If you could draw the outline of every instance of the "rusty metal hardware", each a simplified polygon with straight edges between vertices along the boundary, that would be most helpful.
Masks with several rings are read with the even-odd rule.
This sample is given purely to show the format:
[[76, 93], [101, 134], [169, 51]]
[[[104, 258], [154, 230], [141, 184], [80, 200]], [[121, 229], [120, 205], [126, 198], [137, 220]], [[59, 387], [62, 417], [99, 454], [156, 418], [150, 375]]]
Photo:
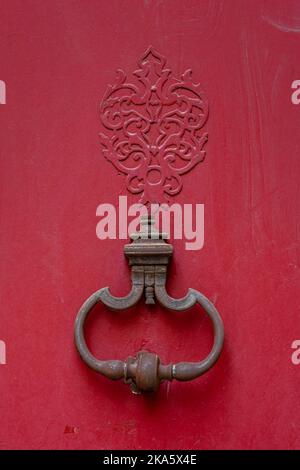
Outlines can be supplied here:
[[[161, 381], [168, 380], [188, 381], [199, 377], [210, 369], [218, 359], [222, 349], [224, 337], [223, 322], [214, 305], [202, 294], [196, 290], [190, 289], [185, 297], [176, 299], [169, 296], [165, 287], [168, 263], [174, 248], [164, 240], [164, 234], [159, 233], [154, 226], [154, 221], [149, 217], [141, 219], [142, 231], [132, 235], [132, 243], [125, 245], [124, 253], [130, 259], [132, 287], [130, 293], [124, 297], [115, 297], [110, 294], [109, 288], [105, 287], [97, 291], [86, 300], [79, 311], [75, 324], [75, 343], [82, 360], [92, 369], [113, 380], [124, 379], [125, 383], [130, 383], [133, 393], [139, 393], [157, 390]], [[84, 326], [86, 318], [96, 303], [101, 302], [106, 306], [114, 310], [122, 310], [134, 306], [145, 293], [145, 302], [149, 305], [154, 304], [156, 299], [162, 306], [171, 310], [182, 311], [190, 308], [196, 304], [200, 305], [211, 319], [214, 330], [214, 343], [211, 351], [205, 359], [199, 362], [182, 362], [175, 364], [163, 365], [156, 354], [145, 351], [138, 352], [135, 357], [128, 357], [125, 361], [119, 360], [99, 360], [92, 355], [87, 346], [84, 335]]]

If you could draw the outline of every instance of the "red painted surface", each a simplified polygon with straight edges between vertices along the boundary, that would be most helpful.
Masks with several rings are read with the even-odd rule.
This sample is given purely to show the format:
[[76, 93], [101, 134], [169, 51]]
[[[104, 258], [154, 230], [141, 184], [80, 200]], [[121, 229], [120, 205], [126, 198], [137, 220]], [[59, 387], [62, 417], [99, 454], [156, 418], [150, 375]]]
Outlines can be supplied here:
[[[0, 365], [1, 401], [0, 448], [100, 448], [157, 449], [299, 448], [300, 407], [299, 402], [300, 368], [291, 363], [291, 343], [300, 337], [299, 304], [299, 208], [299, 136], [300, 108], [291, 103], [291, 83], [299, 77], [300, 6], [298, 1], [129, 1], [1, 1], [0, 79], [7, 84], [7, 105], [0, 105], [1, 193], [1, 312], [0, 337], [7, 345], [7, 365]], [[199, 78], [210, 102], [209, 137], [206, 162], [185, 176], [185, 187], [175, 202], [205, 203], [205, 247], [199, 252], [187, 252], [182, 241], [174, 241], [175, 254], [168, 285], [171, 295], [183, 295], [189, 286], [198, 289], [214, 301], [225, 321], [226, 345], [220, 361], [207, 375], [191, 383], [164, 384], [157, 396], [133, 396], [126, 385], [112, 382], [93, 373], [81, 362], [73, 345], [73, 324], [77, 310], [85, 298], [99, 287], [109, 285], [115, 294], [124, 295], [129, 287], [128, 267], [122, 253], [124, 241], [99, 241], [95, 234], [97, 205], [102, 202], [116, 203], [120, 194], [125, 194], [124, 180], [101, 155], [97, 134], [102, 130], [96, 109], [117, 68], [135, 70], [137, 57], [151, 44], [166, 56], [176, 75], [191, 66], [195, 77]], [[158, 352], [164, 362], [200, 358], [210, 348], [211, 332], [208, 320], [196, 311], [178, 315], [158, 308], [151, 312], [142, 305], [127, 313], [109, 313], [99, 306], [90, 320], [89, 345], [99, 357], [124, 358], [142, 348]]]

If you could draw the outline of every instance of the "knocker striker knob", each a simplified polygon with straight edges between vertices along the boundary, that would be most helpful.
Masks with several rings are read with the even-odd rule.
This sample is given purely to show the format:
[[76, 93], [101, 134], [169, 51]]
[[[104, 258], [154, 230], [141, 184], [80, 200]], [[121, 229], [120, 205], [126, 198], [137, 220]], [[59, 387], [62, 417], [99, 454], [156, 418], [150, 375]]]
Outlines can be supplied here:
[[[124, 297], [116, 297], [111, 295], [108, 288], [102, 288], [90, 296], [84, 303], [79, 311], [75, 324], [75, 343], [82, 360], [92, 369], [113, 380], [124, 379], [125, 383], [130, 384], [133, 392], [138, 393], [156, 391], [163, 380], [171, 381], [175, 379], [179, 381], [193, 380], [208, 371], [216, 362], [221, 352], [224, 338], [224, 332], [222, 319], [213, 304], [201, 293], [193, 289], [189, 289], [187, 295], [179, 300], [168, 295], [166, 288], [167, 265], [173, 252], [173, 247], [164, 240], [163, 234], [156, 231], [152, 219], [147, 217], [141, 220], [142, 231], [132, 235], [132, 243], [125, 245], [124, 252], [128, 258], [131, 269], [131, 275], [132, 287], [130, 293]], [[155, 304], [156, 300], [164, 307], [176, 311], [187, 310], [196, 304], [200, 305], [210, 318], [214, 329], [214, 343], [211, 351], [205, 359], [199, 362], [182, 362], [175, 364], [164, 365], [156, 354], [145, 351], [138, 352], [135, 357], [128, 357], [125, 361], [119, 360], [100, 360], [94, 357], [89, 350], [84, 337], [84, 325], [88, 315], [96, 303], [101, 302], [106, 306], [115, 310], [122, 310], [136, 305], [141, 298], [145, 293], [145, 303], [149, 305]]]

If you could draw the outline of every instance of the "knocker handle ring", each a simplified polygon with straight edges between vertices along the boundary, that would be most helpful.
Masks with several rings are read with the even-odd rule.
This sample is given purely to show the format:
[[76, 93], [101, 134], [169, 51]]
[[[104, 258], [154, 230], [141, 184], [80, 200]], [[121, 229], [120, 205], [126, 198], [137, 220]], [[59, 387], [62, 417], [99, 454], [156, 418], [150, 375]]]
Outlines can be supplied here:
[[75, 343], [79, 353], [84, 362], [92, 369], [113, 380], [124, 379], [126, 383], [130, 383], [133, 392], [138, 393], [156, 390], [162, 381], [175, 379], [179, 381], [193, 380], [206, 372], [215, 364], [222, 350], [224, 335], [223, 322], [218, 312], [212, 303], [202, 294], [194, 289], [190, 289], [187, 295], [181, 299], [173, 299], [167, 293], [164, 285], [160, 285], [161, 274], [158, 270], [157, 283], [154, 288], [155, 296], [161, 305], [169, 309], [178, 311], [187, 309], [198, 303], [208, 314], [213, 324], [214, 332], [214, 343], [211, 351], [205, 359], [200, 362], [182, 362], [175, 364], [163, 365], [156, 354], [145, 351], [139, 351], [135, 357], [128, 357], [125, 361], [119, 360], [98, 360], [92, 355], [87, 346], [84, 335], [84, 324], [92, 308], [100, 301], [106, 306], [119, 310], [135, 305], [142, 296], [144, 288], [143, 284], [133, 286], [129, 296], [122, 298], [112, 297], [107, 288], [101, 289], [90, 296], [82, 306], [78, 314], [75, 325]]

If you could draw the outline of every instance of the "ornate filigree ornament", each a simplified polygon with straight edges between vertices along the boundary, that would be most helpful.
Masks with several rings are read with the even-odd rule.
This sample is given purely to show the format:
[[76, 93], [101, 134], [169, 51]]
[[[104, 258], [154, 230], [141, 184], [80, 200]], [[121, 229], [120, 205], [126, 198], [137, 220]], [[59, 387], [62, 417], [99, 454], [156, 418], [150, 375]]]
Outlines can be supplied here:
[[178, 194], [182, 188], [182, 175], [192, 169], [206, 157], [204, 147], [209, 135], [203, 129], [208, 116], [208, 103], [198, 83], [193, 82], [191, 69], [186, 70], [180, 78], [173, 77], [171, 70], [165, 67], [166, 59], [150, 46], [137, 63], [139, 67], [133, 74], [133, 80], [128, 80], [125, 71], [118, 69], [116, 82], [108, 87], [100, 106], [100, 114], [102, 123], [106, 129], [106, 133], [100, 133], [100, 140], [104, 157], [114, 165], [118, 171], [126, 175], [127, 189], [134, 194], [141, 194], [140, 202], [145, 204], [151, 202], [159, 203], [169, 201], [171, 196]]

